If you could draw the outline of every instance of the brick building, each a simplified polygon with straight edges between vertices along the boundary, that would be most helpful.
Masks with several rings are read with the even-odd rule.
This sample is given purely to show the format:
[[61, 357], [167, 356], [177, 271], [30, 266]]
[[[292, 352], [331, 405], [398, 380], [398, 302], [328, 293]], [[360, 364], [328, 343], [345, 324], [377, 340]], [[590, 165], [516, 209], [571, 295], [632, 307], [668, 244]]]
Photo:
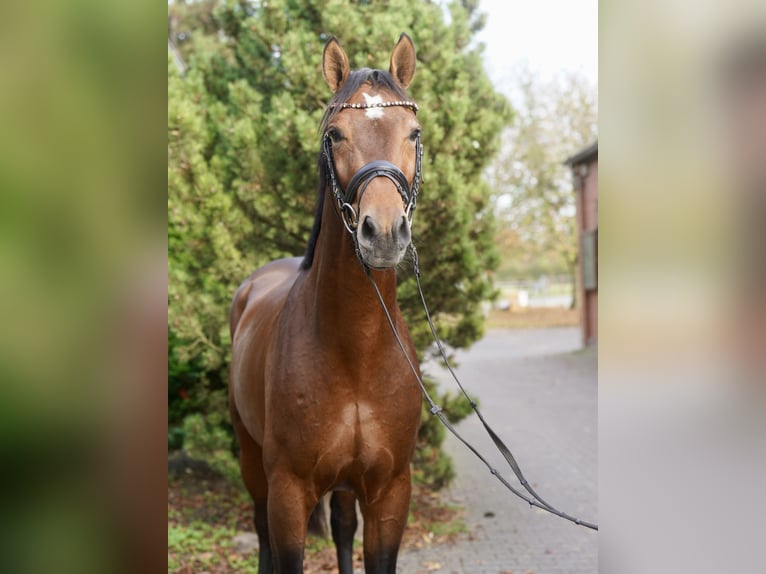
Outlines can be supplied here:
[[597, 345], [598, 335], [598, 143], [596, 142], [571, 156], [564, 163], [571, 168], [576, 199], [579, 247], [580, 278], [578, 292], [580, 302], [582, 337], [583, 345]]

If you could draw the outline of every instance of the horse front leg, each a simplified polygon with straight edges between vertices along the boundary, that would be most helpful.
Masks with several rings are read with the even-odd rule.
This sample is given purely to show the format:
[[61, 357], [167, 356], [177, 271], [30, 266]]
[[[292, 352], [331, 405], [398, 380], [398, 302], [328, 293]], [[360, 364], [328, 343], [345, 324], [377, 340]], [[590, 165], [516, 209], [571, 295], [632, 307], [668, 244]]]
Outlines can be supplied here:
[[332, 537], [336, 547], [339, 570], [339, 574], [353, 574], [353, 546], [354, 536], [357, 528], [356, 497], [352, 492], [337, 491], [332, 494], [331, 503], [331, 521]]
[[254, 524], [259, 543], [258, 562], [258, 574], [273, 574], [273, 565], [270, 546], [267, 515], [268, 484], [263, 467], [263, 456], [262, 447], [252, 439], [245, 428], [237, 412], [234, 408], [231, 416], [240, 447], [240, 465], [242, 477], [254, 503]]
[[305, 542], [309, 516], [318, 499], [311, 495], [312, 489], [297, 477], [288, 473], [272, 473], [269, 477], [268, 506], [268, 522], [271, 552], [276, 574], [302, 574]]
[[409, 466], [407, 470], [394, 479], [380, 494], [373, 503], [361, 505], [364, 522], [364, 562], [366, 574], [395, 574], [398, 552], [407, 522], [411, 492], [411, 482]]

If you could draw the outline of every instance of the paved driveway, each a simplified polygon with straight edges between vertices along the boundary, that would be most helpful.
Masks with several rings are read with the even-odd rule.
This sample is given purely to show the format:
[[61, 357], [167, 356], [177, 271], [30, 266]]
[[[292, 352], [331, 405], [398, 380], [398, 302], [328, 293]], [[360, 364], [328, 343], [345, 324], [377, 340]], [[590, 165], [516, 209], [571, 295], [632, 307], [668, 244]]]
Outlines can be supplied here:
[[[530, 483], [543, 498], [564, 512], [591, 522], [597, 522], [597, 357], [593, 350], [579, 351], [580, 334], [578, 328], [491, 331], [469, 351], [457, 353], [458, 373], [465, 387], [479, 397], [481, 409], [485, 417], [511, 449]], [[597, 573], [597, 533], [531, 507], [505, 489], [474, 456], [450, 435], [444, 445], [456, 464], [457, 477], [447, 495], [466, 509], [465, 519], [472, 533], [453, 545], [405, 552], [399, 558], [399, 572], [406, 574], [425, 572], [469, 574], [526, 574]], [[517, 481], [474, 416], [457, 425], [465, 437], [480, 449], [515, 487]], [[430, 363], [423, 368], [446, 388], [458, 390], [444, 369]]]

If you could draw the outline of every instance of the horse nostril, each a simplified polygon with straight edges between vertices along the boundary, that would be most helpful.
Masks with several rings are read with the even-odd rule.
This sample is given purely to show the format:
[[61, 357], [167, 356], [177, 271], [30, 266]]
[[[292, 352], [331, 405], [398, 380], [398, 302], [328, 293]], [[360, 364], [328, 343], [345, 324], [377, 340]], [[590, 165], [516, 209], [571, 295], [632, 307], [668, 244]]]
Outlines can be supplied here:
[[373, 221], [369, 216], [365, 216], [361, 226], [361, 233], [363, 237], [369, 240], [373, 238], [376, 234], [376, 227]]

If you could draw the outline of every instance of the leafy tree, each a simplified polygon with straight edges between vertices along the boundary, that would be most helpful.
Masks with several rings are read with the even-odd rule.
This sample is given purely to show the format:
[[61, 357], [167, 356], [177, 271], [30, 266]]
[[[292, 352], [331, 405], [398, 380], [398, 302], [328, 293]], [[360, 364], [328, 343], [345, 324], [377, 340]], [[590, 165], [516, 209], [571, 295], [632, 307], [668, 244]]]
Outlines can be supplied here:
[[580, 74], [564, 74], [547, 81], [538, 77], [527, 68], [518, 70], [517, 84], [520, 100], [514, 124], [504, 132], [502, 150], [489, 171], [503, 227], [501, 234], [503, 251], [508, 257], [504, 264], [504, 272], [520, 279], [543, 273], [569, 273], [575, 285], [577, 258], [577, 232], [575, 214], [575, 199], [569, 169], [561, 163], [573, 153], [593, 142], [597, 135], [597, 89]]
[[[225, 406], [226, 368], [229, 357], [228, 310], [235, 288], [254, 269], [275, 258], [303, 254], [313, 220], [320, 134], [316, 131], [330, 94], [320, 72], [322, 47], [331, 34], [340, 38], [354, 67], [387, 67], [390, 50], [403, 30], [412, 36], [418, 50], [418, 69], [409, 93], [419, 104], [425, 150], [423, 169], [425, 180], [412, 233], [420, 255], [424, 289], [444, 340], [454, 347], [466, 347], [481, 336], [483, 323], [480, 302], [493, 294], [488, 274], [499, 261], [493, 245], [495, 225], [489, 189], [480, 176], [499, 147], [501, 130], [511, 117], [507, 101], [495, 91], [482, 67], [481, 48], [472, 44], [472, 36], [483, 26], [477, 0], [449, 3], [449, 19], [438, 3], [403, 0], [352, 2], [333, 0], [272, 0], [265, 2], [207, 0], [169, 5], [168, 109], [169, 365], [180, 377], [170, 385], [170, 402], [194, 401], [200, 408], [175, 408], [174, 426], [191, 410], [221, 411]], [[411, 271], [400, 271], [399, 300], [418, 350], [428, 353], [430, 342]]]

